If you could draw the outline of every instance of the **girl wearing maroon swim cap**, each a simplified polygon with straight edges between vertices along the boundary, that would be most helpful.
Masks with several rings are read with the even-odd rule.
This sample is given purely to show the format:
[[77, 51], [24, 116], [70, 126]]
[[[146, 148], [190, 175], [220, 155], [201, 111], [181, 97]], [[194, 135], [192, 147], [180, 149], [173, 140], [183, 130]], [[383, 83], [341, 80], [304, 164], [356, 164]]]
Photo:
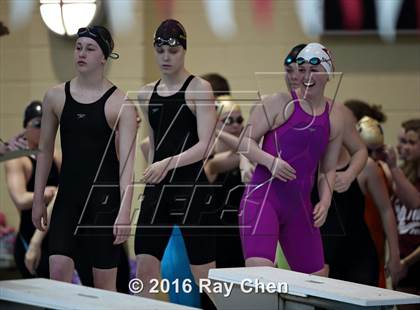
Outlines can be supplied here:
[[[209, 269], [215, 267], [215, 239], [212, 230], [216, 222], [212, 220], [214, 211], [208, 203], [209, 191], [209, 183], [203, 169], [203, 161], [208, 155], [214, 140], [213, 132], [216, 125], [217, 119], [212, 88], [208, 82], [201, 78], [190, 74], [184, 66], [187, 36], [184, 28], [177, 20], [165, 20], [157, 29], [153, 42], [155, 58], [160, 71], [160, 79], [142, 87], [138, 97], [144, 117], [147, 121], [150, 140], [149, 155], [149, 165], [144, 174], [145, 185], [144, 198], [141, 204], [135, 242], [135, 252], [137, 256], [137, 275], [145, 285], [142, 295], [154, 298], [150, 291], [152, 283], [150, 280], [160, 278], [160, 264], [174, 225], [178, 224], [183, 235], [195, 280], [207, 278]], [[202, 304], [203, 308], [212, 307], [207, 298], [208, 305]]]

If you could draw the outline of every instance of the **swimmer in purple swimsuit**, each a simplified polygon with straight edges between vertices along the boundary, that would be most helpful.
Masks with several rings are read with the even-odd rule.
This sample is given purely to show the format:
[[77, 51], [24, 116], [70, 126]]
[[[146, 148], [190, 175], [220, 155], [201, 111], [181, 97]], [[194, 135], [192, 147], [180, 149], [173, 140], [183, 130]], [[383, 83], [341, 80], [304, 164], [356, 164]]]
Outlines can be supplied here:
[[[241, 202], [239, 220], [243, 248], [247, 266], [274, 266], [277, 242], [280, 241], [285, 256], [292, 270], [307, 273], [326, 275], [321, 238], [319, 228], [324, 222], [330, 205], [335, 177], [336, 164], [342, 140], [342, 118], [324, 96], [324, 90], [333, 70], [331, 57], [326, 48], [317, 43], [309, 43], [296, 57], [302, 82], [298, 94], [303, 100], [285, 93], [277, 93], [266, 98], [254, 109], [239, 148], [240, 152], [258, 165], [251, 181], [247, 186]], [[315, 172], [320, 163], [320, 172], [319, 185], [320, 201], [315, 207], [311, 204], [310, 195], [316, 177]], [[262, 149], [258, 147], [258, 141], [263, 137]]]

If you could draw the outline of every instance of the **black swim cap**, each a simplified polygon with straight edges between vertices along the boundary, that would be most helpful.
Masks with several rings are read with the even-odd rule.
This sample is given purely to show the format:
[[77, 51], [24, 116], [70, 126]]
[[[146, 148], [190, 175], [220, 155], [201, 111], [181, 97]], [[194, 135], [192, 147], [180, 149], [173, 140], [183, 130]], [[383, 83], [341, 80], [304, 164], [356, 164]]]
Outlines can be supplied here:
[[289, 65], [294, 62], [296, 62], [296, 58], [297, 56], [300, 52], [302, 50], [306, 47], [307, 44], [299, 44], [292, 48], [291, 50], [284, 60], [284, 65]]
[[187, 47], [187, 40], [186, 42], [187, 37], [185, 29], [181, 23], [176, 20], [172, 19], [168, 19], [163, 21], [157, 29], [154, 36], [154, 45], [158, 43], [163, 42], [164, 43], [160, 45], [173, 45], [169, 41], [170, 39], [174, 39], [179, 43], [176, 45], [181, 45], [185, 50]]
[[42, 103], [39, 101], [32, 101], [26, 108], [24, 112], [23, 128], [24, 127], [25, 129], [27, 125], [32, 119], [37, 118], [42, 116]]
[[120, 55], [112, 52], [114, 48], [114, 42], [110, 33], [106, 27], [100, 26], [93, 26], [87, 27], [79, 28], [78, 33], [77, 31], [78, 38], [83, 37], [87, 37], [92, 39], [98, 44], [102, 51], [106, 60], [109, 57], [113, 59], [118, 59]]

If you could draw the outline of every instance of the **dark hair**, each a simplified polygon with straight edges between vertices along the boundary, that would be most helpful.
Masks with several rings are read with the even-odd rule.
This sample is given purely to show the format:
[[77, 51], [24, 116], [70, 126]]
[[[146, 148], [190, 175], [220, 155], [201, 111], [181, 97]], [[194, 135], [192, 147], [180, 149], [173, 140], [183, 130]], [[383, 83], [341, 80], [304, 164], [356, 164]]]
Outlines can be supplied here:
[[299, 44], [293, 47], [285, 58], [284, 61], [284, 65], [288, 65], [296, 61], [296, 58], [297, 56], [300, 52], [302, 50], [308, 45], [306, 44]]
[[[419, 162], [409, 161], [404, 161], [401, 167], [401, 168], [405, 175], [410, 181], [411, 183], [415, 185], [419, 178], [418, 174], [417, 174]], [[411, 131], [415, 131], [420, 138], [420, 119], [411, 119], [406, 121], [405, 120], [402, 124], [403, 129], [404, 127], [405, 132]]]
[[358, 121], [365, 116], [367, 116], [381, 123], [385, 122], [387, 118], [386, 116], [382, 111], [382, 106], [370, 105], [364, 101], [353, 99], [349, 100], [348, 100], [343, 104], [351, 110], [357, 120]]
[[31, 102], [30, 102], [28, 106], [26, 107], [24, 113], [23, 126], [25, 129], [28, 123], [28, 122], [35, 118], [43, 116], [42, 115], [42, 104], [40, 101], [36, 100]]
[[201, 76], [204, 79], [210, 83], [212, 87], [214, 95], [214, 97], [216, 97], [224, 95], [230, 95], [230, 87], [228, 82], [226, 78], [225, 78], [219, 74], [215, 73], [209, 73]]
[[9, 29], [3, 24], [4, 23], [0, 21], [0, 36], [9, 34]]
[[405, 131], [413, 130], [414, 131], [418, 131], [420, 128], [420, 119], [411, 119], [406, 121], [405, 120], [402, 124], [402, 128], [403, 127]]

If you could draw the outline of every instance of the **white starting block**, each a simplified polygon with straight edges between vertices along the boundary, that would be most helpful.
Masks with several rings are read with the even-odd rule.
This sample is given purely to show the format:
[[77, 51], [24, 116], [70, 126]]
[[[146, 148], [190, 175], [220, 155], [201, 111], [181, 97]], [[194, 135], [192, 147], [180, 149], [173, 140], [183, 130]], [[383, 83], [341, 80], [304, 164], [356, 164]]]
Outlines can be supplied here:
[[21, 309], [29, 310], [30, 309], [84, 309], [88, 310], [96, 309], [135, 309], [139, 310], [144, 309], [180, 310], [195, 309], [193, 308], [150, 299], [88, 287], [51, 280], [38, 278], [36, 279], [14, 280], [0, 281], [0, 309], [10, 310]]
[[390, 309], [395, 305], [408, 304], [420, 304], [420, 296], [344, 281], [323, 277], [311, 275], [270, 267], [249, 267], [241, 268], [211, 269], [208, 274], [214, 288], [217, 283], [226, 287], [232, 284], [232, 291], [230, 296], [226, 296], [226, 288], [223, 293], [213, 294], [218, 310], [231, 309], [246, 310], [244, 309], [301, 310], [312, 309], [316, 307], [335, 310]]

